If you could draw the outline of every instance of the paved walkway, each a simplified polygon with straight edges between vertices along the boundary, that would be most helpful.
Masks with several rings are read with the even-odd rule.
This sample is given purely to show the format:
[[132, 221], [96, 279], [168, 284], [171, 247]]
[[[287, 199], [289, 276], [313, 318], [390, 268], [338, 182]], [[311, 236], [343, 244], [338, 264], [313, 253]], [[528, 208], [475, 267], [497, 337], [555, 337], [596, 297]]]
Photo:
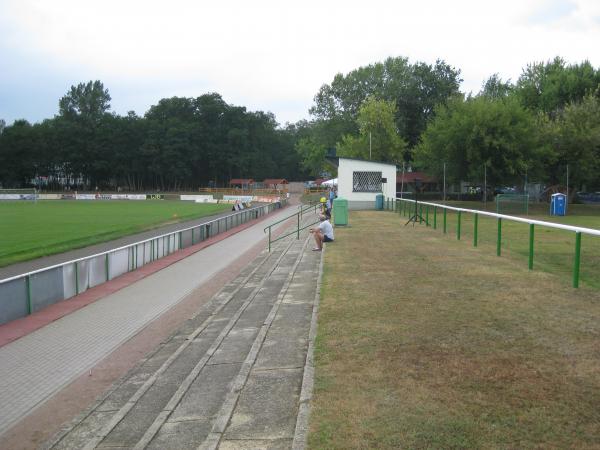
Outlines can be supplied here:
[[[226, 287], [177, 333], [115, 387], [110, 394], [50, 445], [61, 448], [120, 446], [124, 448], [195, 448], [201, 435], [207, 447], [246, 448], [242, 441], [248, 440], [252, 445], [263, 439], [269, 448], [290, 447], [294, 434], [300, 389], [302, 381], [321, 253], [305, 252], [307, 240], [288, 240], [279, 244], [271, 255], [265, 252], [232, 283]], [[43, 328], [0, 349], [0, 432], [4, 430], [117, 347], [151, 321], [185, 297], [191, 290], [222, 269], [247, 247], [262, 239], [264, 223], [260, 223]], [[266, 394], [261, 387], [272, 386], [274, 382], [290, 394], [292, 399], [273, 394], [266, 404], [283, 403], [269, 422], [281, 423], [282, 411], [288, 408], [284, 429], [273, 433], [266, 431], [258, 418], [255, 425], [249, 426], [247, 408], [264, 405], [265, 399], [252, 400], [252, 396]], [[205, 411], [194, 411], [199, 396], [209, 395], [200, 403], [214, 409], [208, 419]], [[289, 209], [269, 217], [270, 223], [290, 213]]]

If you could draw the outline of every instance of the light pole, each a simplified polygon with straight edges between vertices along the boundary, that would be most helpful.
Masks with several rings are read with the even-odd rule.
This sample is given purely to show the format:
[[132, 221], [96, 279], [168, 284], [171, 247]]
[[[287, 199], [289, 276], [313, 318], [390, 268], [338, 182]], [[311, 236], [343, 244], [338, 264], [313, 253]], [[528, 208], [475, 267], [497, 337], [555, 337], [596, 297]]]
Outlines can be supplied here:
[[446, 163], [444, 163], [443, 166], [443, 197], [444, 203], [446, 200]]

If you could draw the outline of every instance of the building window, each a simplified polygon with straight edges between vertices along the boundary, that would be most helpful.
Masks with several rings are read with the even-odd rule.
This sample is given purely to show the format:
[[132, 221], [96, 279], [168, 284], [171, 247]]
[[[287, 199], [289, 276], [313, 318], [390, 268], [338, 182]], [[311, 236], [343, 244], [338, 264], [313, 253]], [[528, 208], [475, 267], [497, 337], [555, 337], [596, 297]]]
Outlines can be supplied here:
[[353, 172], [353, 192], [367, 192], [371, 193], [378, 192], [382, 192], [382, 172], [365, 172], [361, 171], [359, 172]]

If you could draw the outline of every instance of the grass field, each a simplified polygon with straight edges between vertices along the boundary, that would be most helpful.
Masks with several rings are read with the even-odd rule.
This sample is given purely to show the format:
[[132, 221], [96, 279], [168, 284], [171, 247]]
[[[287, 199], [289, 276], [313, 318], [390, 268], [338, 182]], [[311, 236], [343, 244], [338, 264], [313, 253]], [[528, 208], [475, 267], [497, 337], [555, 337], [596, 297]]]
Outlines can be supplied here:
[[404, 227], [406, 219], [390, 212], [351, 212], [348, 228], [336, 228], [336, 242], [326, 247], [315, 356], [316, 376], [310, 423], [309, 447], [314, 449], [387, 448], [600, 448], [600, 291], [586, 283], [574, 290], [564, 276], [540, 270], [529, 271], [519, 252], [509, 252], [499, 258], [492, 252], [421, 225]]
[[192, 202], [176, 201], [141, 201], [40, 201], [36, 203], [20, 201], [8, 202], [0, 202], [0, 267], [14, 263], [107, 241], [167, 224], [210, 215], [230, 209], [231, 205], [215, 204], [197, 204]]

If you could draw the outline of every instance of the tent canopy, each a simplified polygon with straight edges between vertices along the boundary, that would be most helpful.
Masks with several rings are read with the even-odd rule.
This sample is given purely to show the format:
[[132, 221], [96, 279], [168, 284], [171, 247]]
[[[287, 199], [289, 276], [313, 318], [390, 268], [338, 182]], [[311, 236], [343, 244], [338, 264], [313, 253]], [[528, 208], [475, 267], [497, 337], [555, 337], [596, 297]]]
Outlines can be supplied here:
[[321, 183], [321, 185], [329, 186], [333, 186], [338, 184], [338, 178], [333, 178], [335, 179], [328, 180]]

